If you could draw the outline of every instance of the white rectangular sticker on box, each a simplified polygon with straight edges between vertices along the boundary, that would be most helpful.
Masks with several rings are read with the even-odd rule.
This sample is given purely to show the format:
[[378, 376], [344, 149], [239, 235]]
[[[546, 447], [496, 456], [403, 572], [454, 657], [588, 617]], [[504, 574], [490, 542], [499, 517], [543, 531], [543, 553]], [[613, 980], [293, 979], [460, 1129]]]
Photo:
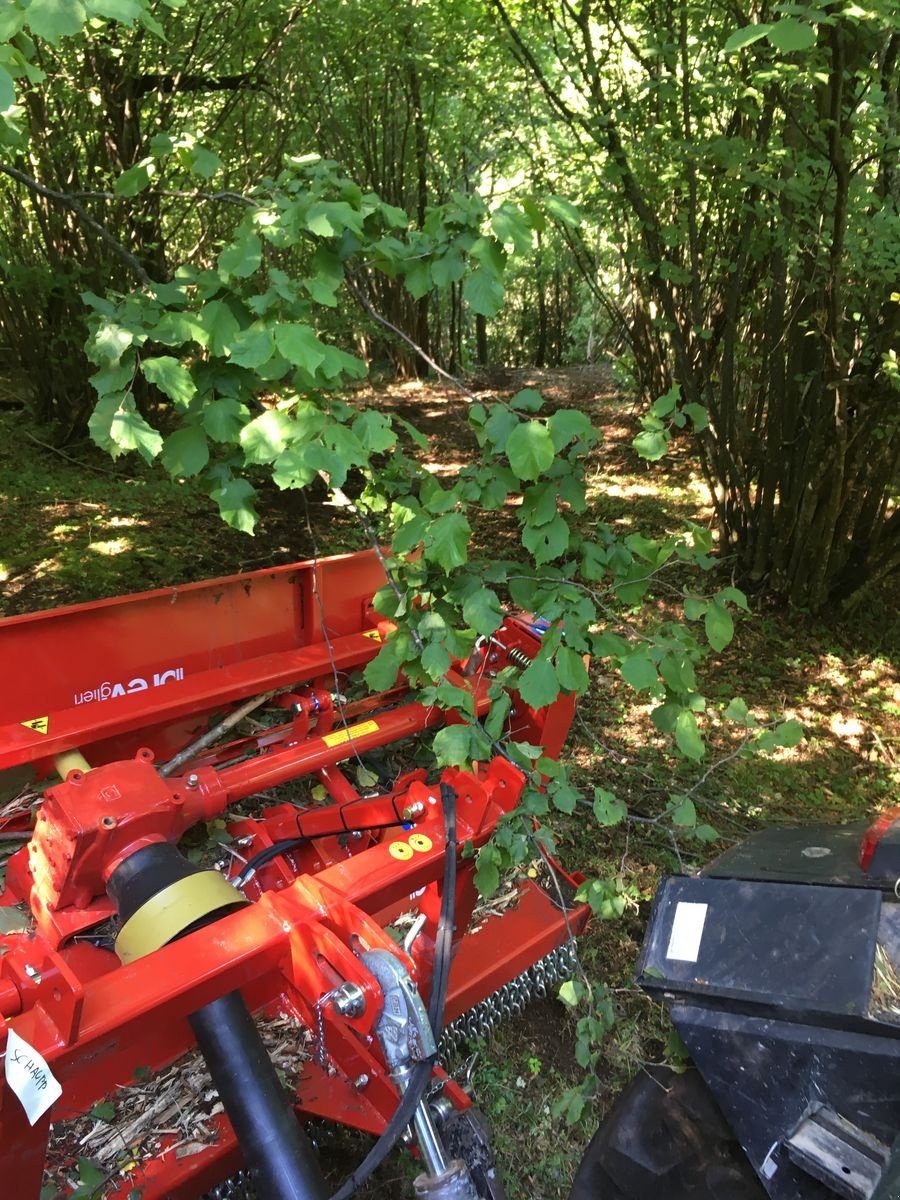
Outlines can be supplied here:
[[10, 1027], [8, 1034], [5, 1062], [5, 1076], [7, 1084], [20, 1100], [32, 1127], [62, 1093], [62, 1088], [42, 1056]]
[[676, 907], [666, 955], [668, 959], [690, 962], [697, 962], [708, 908], [707, 903], [679, 902]]

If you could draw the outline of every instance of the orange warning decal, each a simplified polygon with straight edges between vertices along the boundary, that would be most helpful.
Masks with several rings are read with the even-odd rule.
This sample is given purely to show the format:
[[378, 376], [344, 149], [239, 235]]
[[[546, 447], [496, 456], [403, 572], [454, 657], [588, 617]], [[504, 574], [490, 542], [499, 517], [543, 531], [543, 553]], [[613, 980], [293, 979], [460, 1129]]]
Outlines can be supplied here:
[[363, 632], [362, 636], [371, 639], [381, 641], [383, 640], [381, 633], [376, 629], [368, 630]]
[[354, 739], [377, 731], [380, 725], [375, 721], [366, 721], [353, 726], [323, 735], [322, 739], [328, 747], [333, 747], [347, 743]]
[[34, 731], [46, 735], [49, 728], [49, 716], [43, 716], [21, 722], [21, 725]]

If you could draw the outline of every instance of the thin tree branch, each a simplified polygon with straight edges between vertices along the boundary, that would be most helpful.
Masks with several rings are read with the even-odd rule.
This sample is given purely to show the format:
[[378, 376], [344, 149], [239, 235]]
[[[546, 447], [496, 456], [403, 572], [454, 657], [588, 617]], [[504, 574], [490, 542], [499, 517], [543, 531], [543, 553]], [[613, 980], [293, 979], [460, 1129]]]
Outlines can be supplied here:
[[31, 177], [8, 164], [0, 162], [0, 171], [23, 185], [36, 194], [61, 204], [75, 214], [81, 222], [93, 231], [113, 253], [122, 260], [145, 286], [151, 286], [153, 281], [136, 257], [123, 246], [99, 223], [90, 216], [73, 196], [44, 186]]

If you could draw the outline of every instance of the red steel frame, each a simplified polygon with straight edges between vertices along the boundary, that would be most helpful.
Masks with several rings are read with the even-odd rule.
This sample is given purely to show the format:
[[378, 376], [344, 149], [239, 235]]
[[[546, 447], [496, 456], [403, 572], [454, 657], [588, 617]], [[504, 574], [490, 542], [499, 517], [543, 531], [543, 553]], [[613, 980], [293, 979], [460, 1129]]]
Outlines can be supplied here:
[[[343, 980], [356, 981], [368, 999], [361, 1016], [344, 1019], [324, 1004], [324, 1063], [305, 1063], [294, 1100], [298, 1111], [379, 1133], [398, 1103], [373, 1035], [381, 994], [355, 952], [379, 946], [403, 954], [384, 928], [398, 913], [415, 906], [427, 919], [404, 962], [427, 994], [441, 897], [445, 836], [437, 787], [414, 771], [383, 796], [361, 798], [337, 763], [439, 724], [447, 715], [406, 699], [404, 685], [350, 706], [340, 722], [327, 696], [335, 671], [352, 671], [372, 659], [389, 627], [370, 606], [384, 575], [375, 555], [366, 553], [1, 621], [0, 646], [12, 685], [0, 699], [0, 767], [47, 776], [58, 753], [79, 749], [95, 769], [73, 771], [46, 793], [29, 843], [11, 859], [3, 903], [28, 901], [38, 930], [0, 936], [0, 1045], [10, 1027], [42, 1054], [64, 1088], [60, 1101], [32, 1129], [15, 1094], [0, 1088], [0, 1178], [14, 1181], [21, 1200], [39, 1196], [50, 1123], [84, 1111], [134, 1077], [136, 1067], [162, 1068], [194, 1045], [186, 1016], [238, 987], [254, 1011], [290, 1013], [315, 1030], [318, 1002]], [[279, 804], [228, 826], [250, 855], [301, 829], [305, 844], [264, 866], [243, 890], [254, 903], [127, 966], [107, 950], [72, 938], [113, 914], [104, 884], [123, 857], [154, 841], [175, 841], [190, 825], [223, 813], [232, 802], [307, 774], [326, 785], [334, 803], [300, 813], [294, 804]], [[585, 905], [561, 914], [537, 885], [525, 883], [516, 907], [466, 936], [476, 896], [471, 858], [460, 858], [455, 903], [454, 957], [445, 1016], [450, 1021], [584, 927]], [[224, 1115], [215, 1145], [184, 1158], [162, 1152], [109, 1194], [124, 1196], [137, 1185], [144, 1199], [198, 1196], [241, 1164], [239, 1151]], [[500, 755], [468, 771], [446, 770], [443, 778], [458, 794], [458, 842], [481, 846], [518, 802], [524, 775]], [[178, 777], [162, 778], [152, 761], [184, 747], [212, 718], [247, 697], [289, 686], [290, 720], [254, 738], [239, 738], [195, 757]], [[539, 640], [530, 624], [510, 617], [476, 663], [455, 665], [451, 681], [471, 691], [476, 712], [487, 711], [490, 677], [509, 663], [510, 650], [532, 657]], [[514, 693], [510, 735], [558, 754], [573, 713], [571, 696], [535, 713]], [[449, 1080], [445, 1090], [457, 1107], [469, 1102]], [[152, 687], [153, 675], [181, 672]]]

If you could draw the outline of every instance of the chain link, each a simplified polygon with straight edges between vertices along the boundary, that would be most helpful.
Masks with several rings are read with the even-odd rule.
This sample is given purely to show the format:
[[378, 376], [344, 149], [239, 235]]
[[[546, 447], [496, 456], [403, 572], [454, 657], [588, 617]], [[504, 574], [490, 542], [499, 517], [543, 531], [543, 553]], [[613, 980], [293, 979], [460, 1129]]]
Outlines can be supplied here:
[[522, 1014], [530, 1001], [535, 998], [545, 998], [553, 993], [556, 987], [574, 974], [577, 968], [577, 952], [575, 942], [571, 941], [559, 947], [479, 1003], [445, 1028], [440, 1040], [439, 1051], [441, 1059], [445, 1061], [461, 1053], [472, 1041], [488, 1039], [500, 1022]]

